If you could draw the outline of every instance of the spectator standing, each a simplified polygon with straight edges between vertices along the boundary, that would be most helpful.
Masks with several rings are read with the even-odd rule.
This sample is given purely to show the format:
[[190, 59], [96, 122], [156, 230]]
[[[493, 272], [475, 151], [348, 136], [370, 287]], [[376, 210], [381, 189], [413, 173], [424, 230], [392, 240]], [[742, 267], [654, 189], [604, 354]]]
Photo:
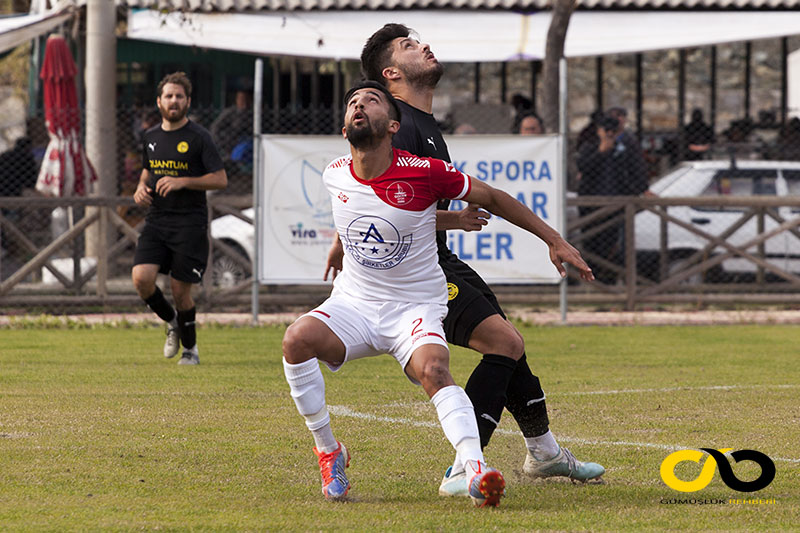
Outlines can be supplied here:
[[[25, 136], [17, 139], [13, 148], [0, 154], [0, 197], [5, 196], [13, 197], [22, 196], [26, 189], [34, 190], [38, 175], [38, 164], [33, 155], [31, 138]], [[24, 217], [21, 208], [0, 209], [1, 214], [14, 221], [22, 220]], [[7, 243], [3, 241], [3, 247], [8, 249]]]
[[800, 160], [800, 118], [794, 117], [788, 121], [782, 129], [777, 142], [777, 157], [779, 160], [792, 161]]
[[687, 160], [698, 160], [705, 159], [715, 141], [715, 135], [712, 127], [704, 122], [703, 117], [703, 111], [697, 108], [692, 111], [691, 121], [684, 126], [685, 156]]
[[251, 107], [252, 101], [251, 94], [243, 89], [236, 92], [234, 105], [224, 109], [211, 125], [210, 130], [224, 160], [229, 160], [234, 149], [239, 144], [248, 140], [252, 135], [253, 116]]
[[31, 188], [35, 187], [38, 171], [37, 164], [33, 155], [31, 139], [27, 137], [21, 137], [16, 140], [14, 148], [0, 154], [0, 196], [20, 196], [24, 188]]
[[604, 113], [600, 110], [595, 110], [591, 115], [589, 123], [579, 132], [576, 148], [579, 152], [586, 143], [596, 145], [599, 141], [597, 133], [597, 130], [601, 122], [604, 117]]
[[[648, 186], [641, 149], [635, 144], [626, 141], [620, 121], [608, 115], [601, 122], [597, 130], [598, 144], [584, 144], [578, 156], [578, 168], [581, 173], [578, 192], [582, 196], [624, 196], [645, 194], [648, 190]], [[586, 251], [615, 264], [622, 264], [624, 223], [615, 223], [596, 234], [584, 243]], [[617, 276], [613, 270], [594, 264], [595, 278], [607, 284], [614, 284]], [[581, 216], [585, 216], [599, 208], [595, 207], [582, 207], [580, 211]], [[594, 225], [600, 225], [618, 215], [615, 213], [595, 221]]]

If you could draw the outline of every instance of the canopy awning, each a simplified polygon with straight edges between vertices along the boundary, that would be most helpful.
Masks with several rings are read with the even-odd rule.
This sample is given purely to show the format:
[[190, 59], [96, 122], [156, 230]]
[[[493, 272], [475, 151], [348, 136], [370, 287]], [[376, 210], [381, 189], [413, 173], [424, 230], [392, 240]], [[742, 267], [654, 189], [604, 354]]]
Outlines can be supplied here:
[[[143, 9], [129, 10], [127, 37], [133, 39], [227, 50], [263, 55], [342, 59], [358, 59], [366, 39], [387, 22], [403, 23], [417, 31], [424, 42], [430, 42], [437, 58], [444, 62], [480, 62], [543, 58], [551, 13], [545, 12], [527, 15], [509, 12], [464, 10], [354, 11], [225, 13], [167, 13]], [[788, 11], [707, 12], [616, 11], [612, 12], [577, 12], [572, 15], [565, 45], [566, 57], [580, 57], [674, 49], [782, 37], [800, 34], [800, 12]]]
[[4, 17], [0, 17], [0, 53], [4, 52], [17, 46], [49, 32], [59, 25], [67, 21], [70, 16], [68, 9], [64, 8], [43, 13], [36, 13]]

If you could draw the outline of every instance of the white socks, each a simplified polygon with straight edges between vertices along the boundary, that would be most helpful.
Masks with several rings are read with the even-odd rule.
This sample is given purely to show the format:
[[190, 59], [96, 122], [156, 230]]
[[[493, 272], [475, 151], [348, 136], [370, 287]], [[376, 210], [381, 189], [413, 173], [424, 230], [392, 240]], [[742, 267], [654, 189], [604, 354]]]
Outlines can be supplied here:
[[474, 410], [469, 398], [461, 387], [454, 385], [441, 388], [431, 399], [436, 408], [439, 419], [446, 437], [457, 451], [457, 460], [462, 462], [475, 461], [484, 462]]
[[527, 448], [535, 460], [544, 461], [554, 458], [560, 451], [560, 446], [559, 446], [550, 430], [549, 430], [544, 434], [537, 437], [526, 437], [524, 438]]
[[332, 433], [329, 414], [325, 402], [325, 383], [316, 358], [297, 364], [290, 364], [283, 358], [284, 372], [299, 413], [304, 416], [307, 427], [311, 430], [318, 451], [322, 453], [329, 453], [335, 451], [338, 447], [338, 443]]

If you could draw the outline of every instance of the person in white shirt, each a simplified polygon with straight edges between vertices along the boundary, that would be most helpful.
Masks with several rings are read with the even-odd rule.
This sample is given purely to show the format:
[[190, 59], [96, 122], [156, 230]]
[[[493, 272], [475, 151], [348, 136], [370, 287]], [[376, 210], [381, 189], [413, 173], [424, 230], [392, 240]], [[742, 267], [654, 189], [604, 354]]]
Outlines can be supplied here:
[[392, 147], [392, 136], [399, 127], [400, 112], [392, 95], [380, 83], [365, 81], [352, 86], [345, 98], [346, 108], [343, 134], [350, 143], [351, 153], [330, 163], [323, 173], [323, 181], [331, 196], [333, 216], [344, 252], [343, 264], [332, 264], [335, 286], [328, 300], [289, 326], [283, 338], [284, 371], [297, 407], [314, 437], [322, 478], [322, 492], [328, 500], [343, 500], [351, 486], [344, 471], [350, 460], [349, 452], [333, 435], [325, 400], [325, 386], [318, 360], [335, 372], [347, 361], [387, 353], [393, 356], [413, 383], [421, 385], [434, 404], [445, 435], [467, 465], [469, 494], [476, 506], [498, 506], [506, 485], [502, 473], [485, 465], [472, 404], [461, 387], [456, 385], [449, 371], [449, 353], [442, 324], [447, 311], [447, 289], [444, 275], [438, 263], [435, 240], [436, 204], [441, 198], [458, 199], [479, 205], [542, 238], [550, 247], [550, 257], [561, 274], [565, 276], [563, 261], [576, 266], [584, 279], [593, 280], [591, 270], [573, 247], [529, 209], [505, 193], [463, 173], [442, 160], [415, 156]]

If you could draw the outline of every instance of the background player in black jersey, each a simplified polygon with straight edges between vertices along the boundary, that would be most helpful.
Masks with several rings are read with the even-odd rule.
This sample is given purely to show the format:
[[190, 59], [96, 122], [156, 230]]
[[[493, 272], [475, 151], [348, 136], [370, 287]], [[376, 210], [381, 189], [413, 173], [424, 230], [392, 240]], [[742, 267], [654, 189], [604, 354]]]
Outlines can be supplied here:
[[[506, 318], [493, 293], [480, 276], [448, 249], [445, 229], [465, 228], [461, 220], [483, 216], [473, 205], [464, 213], [447, 212], [449, 202], [441, 202], [437, 214], [437, 237], [439, 262], [447, 278], [451, 298], [448, 303], [448, 314], [444, 323], [447, 340], [454, 344], [471, 348], [484, 355], [468, 380], [465, 389], [475, 408], [482, 446], [486, 446], [499, 421], [504, 407], [511, 412], [523, 433], [527, 450], [523, 471], [534, 478], [563, 476], [582, 481], [598, 478], [606, 471], [600, 464], [579, 462], [566, 448], [560, 447], [550, 431], [544, 394], [538, 378], [531, 371], [526, 360], [523, 337]], [[434, 91], [444, 69], [426, 44], [421, 44], [403, 24], [387, 24], [369, 38], [362, 52], [362, 72], [366, 78], [384, 83], [398, 101], [402, 115], [401, 126], [393, 140], [393, 145], [417, 155], [438, 158], [450, 162], [450, 156], [435, 119], [431, 113]], [[448, 468], [439, 490], [441, 495], [467, 495], [462, 465], [458, 455], [452, 467]]]
[[[133, 198], [138, 205], [149, 207], [144, 227], [137, 243], [132, 274], [133, 283], [140, 297], [167, 325], [167, 337], [164, 347], [164, 356], [170, 358], [176, 355], [181, 343], [184, 348], [179, 364], [199, 364], [199, 357], [196, 341], [195, 306], [191, 293], [192, 285], [200, 282], [206, 268], [209, 250], [206, 191], [222, 189], [228, 184], [222, 161], [208, 131], [187, 118], [191, 97], [192, 84], [183, 72], [175, 72], [164, 77], [158, 85], [157, 105], [162, 117], [162, 123], [145, 132], [143, 139], [143, 169]], [[159, 272], [170, 275], [170, 282], [175, 308], [168, 303], [155, 281]]]

